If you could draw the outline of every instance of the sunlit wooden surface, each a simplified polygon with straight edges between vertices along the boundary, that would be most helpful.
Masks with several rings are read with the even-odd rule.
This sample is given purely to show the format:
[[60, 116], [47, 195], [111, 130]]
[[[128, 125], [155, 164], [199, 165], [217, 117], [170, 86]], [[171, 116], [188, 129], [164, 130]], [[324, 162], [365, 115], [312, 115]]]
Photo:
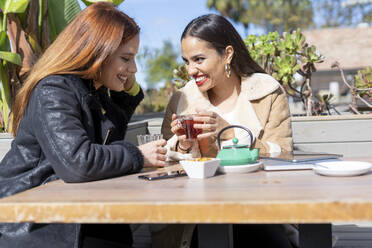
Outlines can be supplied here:
[[[11, 222], [32, 221], [36, 222], [123, 223], [319, 223], [372, 221], [372, 173], [365, 175], [353, 177], [327, 177], [316, 175], [310, 170], [297, 171], [267, 172], [262, 171], [246, 174], [237, 174], [219, 175], [206, 179], [191, 179], [184, 177], [155, 181], [147, 181], [138, 179], [138, 174], [95, 182], [76, 184], [67, 184], [59, 180], [37, 188], [0, 200], [0, 222]], [[362, 161], [372, 161], [372, 157], [366, 158], [352, 159]], [[178, 166], [166, 168], [171, 169]]]

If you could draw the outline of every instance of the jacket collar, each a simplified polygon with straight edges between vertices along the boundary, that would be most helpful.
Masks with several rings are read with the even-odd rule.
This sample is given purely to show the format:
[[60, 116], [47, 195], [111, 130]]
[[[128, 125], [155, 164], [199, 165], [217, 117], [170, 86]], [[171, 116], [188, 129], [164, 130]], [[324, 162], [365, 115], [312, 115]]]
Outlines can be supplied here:
[[[266, 96], [272, 93], [278, 89], [280, 85], [274, 78], [267, 74], [263, 73], [255, 73], [247, 77], [243, 77], [241, 81], [241, 94], [245, 95], [249, 101], [257, 100]], [[193, 80], [189, 81], [181, 91], [185, 92], [188, 96], [187, 102], [185, 98], [181, 99], [181, 100], [185, 101], [178, 105], [177, 112], [185, 112], [188, 108], [192, 113], [196, 111], [193, 109], [189, 109], [189, 106], [203, 106], [208, 109], [212, 108], [212, 104], [210, 103], [209, 98], [206, 92], [201, 93], [196, 85], [194, 78]]]
[[[280, 87], [280, 84], [273, 78], [270, 75], [262, 73], [255, 73], [247, 77], [242, 78], [241, 92], [237, 103], [238, 109], [235, 113], [236, 120], [241, 124], [249, 128], [257, 138], [262, 130], [262, 126], [251, 104], [251, 101], [260, 99], [272, 93]], [[200, 107], [213, 112], [213, 105], [210, 103], [209, 98], [206, 92], [201, 93], [196, 85], [195, 80], [190, 80], [182, 90], [183, 93], [179, 100], [177, 108], [177, 114], [190, 114], [195, 113], [195, 108]]]
[[280, 84], [271, 76], [267, 74], [263, 73], [255, 73], [247, 77], [243, 77], [241, 81], [241, 90], [243, 94], [245, 94], [250, 101], [255, 100], [257, 100], [266, 96], [272, 93], [277, 90], [280, 86]]

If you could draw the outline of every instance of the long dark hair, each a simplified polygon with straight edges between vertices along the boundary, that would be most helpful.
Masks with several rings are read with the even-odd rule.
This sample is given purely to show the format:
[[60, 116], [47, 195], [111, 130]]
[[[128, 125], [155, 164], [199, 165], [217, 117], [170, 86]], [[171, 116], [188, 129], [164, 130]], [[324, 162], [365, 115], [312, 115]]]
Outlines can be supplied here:
[[225, 52], [225, 48], [230, 45], [234, 48], [234, 55], [231, 62], [232, 69], [241, 77], [250, 75], [256, 72], [266, 73], [251, 57], [247, 48], [241, 37], [230, 22], [222, 16], [214, 14], [210, 14], [206, 15], [203, 15], [192, 20], [186, 27], [181, 36], [181, 41], [188, 36], [195, 37], [210, 43], [213, 48], [222, 56]]

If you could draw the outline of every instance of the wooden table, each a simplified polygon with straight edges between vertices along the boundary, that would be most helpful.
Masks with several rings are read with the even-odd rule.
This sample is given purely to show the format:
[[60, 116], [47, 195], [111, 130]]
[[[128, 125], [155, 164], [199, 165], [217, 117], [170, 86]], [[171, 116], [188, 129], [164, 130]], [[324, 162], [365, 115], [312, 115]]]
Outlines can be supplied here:
[[[372, 221], [372, 172], [366, 175], [353, 177], [327, 177], [316, 175], [310, 170], [296, 171], [267, 172], [261, 171], [255, 173], [219, 175], [204, 180], [185, 177], [155, 181], [147, 181], [138, 179], [138, 174], [94, 182], [77, 184], [67, 184], [59, 180], [0, 200], [0, 222], [23, 222], [28, 221], [46, 223], [58, 222], [69, 223], [200, 223], [204, 224], [263, 223], [285, 223], [316, 224], [336, 222], [351, 222]], [[304, 225], [300, 227], [304, 231], [302, 242], [308, 238], [313, 241], [316, 235], [307, 236], [307, 231], [316, 232], [324, 237], [325, 232], [329, 237], [330, 225]], [[354, 160], [372, 161], [372, 157]], [[326, 239], [324, 248], [329, 245], [330, 238]], [[172, 169], [178, 165], [164, 169]]]

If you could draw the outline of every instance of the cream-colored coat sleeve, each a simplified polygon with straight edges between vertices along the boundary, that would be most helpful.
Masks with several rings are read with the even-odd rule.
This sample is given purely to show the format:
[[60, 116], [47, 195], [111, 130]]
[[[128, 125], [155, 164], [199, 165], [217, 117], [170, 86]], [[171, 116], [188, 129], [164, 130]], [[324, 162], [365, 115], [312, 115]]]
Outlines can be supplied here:
[[280, 87], [279, 89], [265, 97], [258, 100], [252, 101], [253, 106], [258, 117], [262, 124], [263, 129], [256, 141], [255, 148], [259, 148], [261, 154], [270, 152], [270, 147], [272, 144], [277, 145], [281, 148], [282, 151], [292, 151], [293, 149], [292, 135], [289, 106], [286, 95]]

